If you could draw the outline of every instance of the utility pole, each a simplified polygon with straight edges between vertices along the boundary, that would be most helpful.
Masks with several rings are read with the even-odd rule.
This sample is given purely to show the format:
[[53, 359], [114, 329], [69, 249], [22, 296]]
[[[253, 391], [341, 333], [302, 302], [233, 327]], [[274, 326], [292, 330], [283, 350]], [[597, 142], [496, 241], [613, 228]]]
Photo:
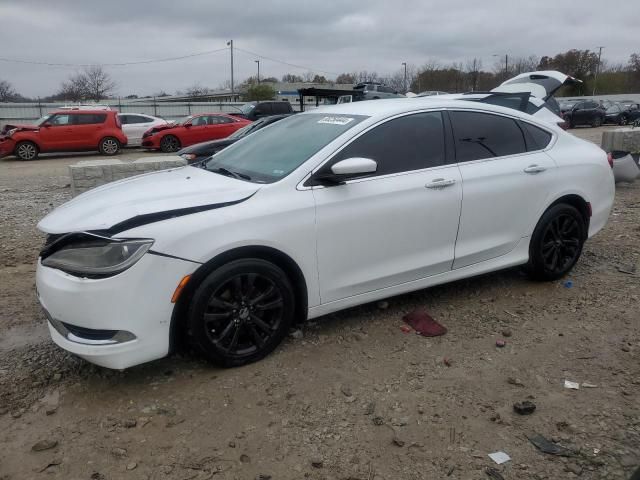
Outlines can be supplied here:
[[230, 50], [231, 72], [231, 100], [234, 101], [235, 94], [234, 85], [234, 70], [233, 49], [233, 40], [231, 40], [227, 42], [227, 46], [230, 46]]
[[505, 82], [508, 78], [509, 73], [508, 70], [508, 54], [505, 54]]
[[404, 62], [402, 64], [404, 67], [404, 80], [403, 85], [405, 95], [407, 92], [407, 64], [408, 63]]
[[598, 63], [596, 69], [594, 80], [594, 84], [592, 94], [592, 96], [595, 96], [596, 92], [597, 80], [598, 78], [601, 61], [601, 59], [602, 49], [606, 47], [602, 46], [599, 46]]
[[260, 84], [260, 60], [256, 60], [254, 61], [257, 65], [257, 83]]

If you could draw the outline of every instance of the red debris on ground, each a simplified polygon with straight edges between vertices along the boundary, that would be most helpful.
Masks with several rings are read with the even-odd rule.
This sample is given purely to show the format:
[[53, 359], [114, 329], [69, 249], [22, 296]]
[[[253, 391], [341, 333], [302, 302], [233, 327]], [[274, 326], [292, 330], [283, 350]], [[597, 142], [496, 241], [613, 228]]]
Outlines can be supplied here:
[[419, 335], [427, 337], [439, 336], [447, 333], [447, 329], [436, 321], [424, 310], [416, 310], [406, 314], [403, 318], [404, 322], [411, 326]]

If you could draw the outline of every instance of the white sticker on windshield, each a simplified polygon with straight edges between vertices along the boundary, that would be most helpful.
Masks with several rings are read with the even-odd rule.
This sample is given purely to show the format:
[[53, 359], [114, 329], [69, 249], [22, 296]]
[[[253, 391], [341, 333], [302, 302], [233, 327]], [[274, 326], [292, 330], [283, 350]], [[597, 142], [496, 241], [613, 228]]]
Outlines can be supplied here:
[[345, 125], [346, 125], [354, 120], [354, 119], [349, 117], [327, 116], [318, 121], [317, 123], [322, 124]]

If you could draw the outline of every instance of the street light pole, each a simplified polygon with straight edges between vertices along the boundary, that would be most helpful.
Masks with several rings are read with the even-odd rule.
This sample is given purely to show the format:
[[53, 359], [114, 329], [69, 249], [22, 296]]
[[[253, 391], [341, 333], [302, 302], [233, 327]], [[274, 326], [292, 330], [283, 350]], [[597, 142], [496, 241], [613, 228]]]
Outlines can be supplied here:
[[405, 95], [407, 92], [407, 64], [408, 63], [404, 62], [402, 64], [404, 67], [404, 80], [403, 85]]
[[594, 84], [592, 94], [592, 96], [595, 96], [596, 92], [597, 80], [598, 78], [601, 61], [601, 59], [602, 49], [606, 47], [602, 46], [599, 46], [598, 63], [596, 69], [594, 80]]
[[[508, 78], [508, 54], [505, 54], [505, 80], [509, 79]], [[494, 57], [500, 57], [500, 55], [496, 54], [491, 55]]]
[[257, 83], [260, 84], [260, 60], [255, 60], [255, 62], [257, 65]]
[[234, 87], [234, 70], [233, 49], [233, 40], [231, 40], [227, 42], [227, 46], [230, 46], [230, 51], [231, 73], [231, 100], [234, 101], [235, 94]]

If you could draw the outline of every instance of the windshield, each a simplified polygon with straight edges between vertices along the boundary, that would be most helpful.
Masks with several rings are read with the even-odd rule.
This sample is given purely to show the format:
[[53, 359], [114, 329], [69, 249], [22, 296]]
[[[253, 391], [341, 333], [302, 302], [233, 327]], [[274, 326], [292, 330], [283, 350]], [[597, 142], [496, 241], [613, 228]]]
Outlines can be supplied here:
[[49, 118], [51, 115], [49, 114], [42, 117], [34, 122], [34, 125], [39, 126], [40, 126], [46, 122]]
[[193, 115], [189, 115], [189, 116], [179, 118], [173, 123], [176, 125], [183, 125], [189, 121], [193, 119]]
[[616, 113], [620, 111], [620, 110], [619, 106], [614, 104], [615, 105], [611, 105], [606, 108], [606, 113]]
[[205, 164], [204, 168], [213, 172], [228, 174], [258, 183], [272, 183], [285, 177], [325, 146], [342, 134], [367, 118], [366, 116], [341, 114], [337, 115], [315, 113], [292, 116], [277, 122], [268, 128], [261, 129], [244, 140], [234, 144], [218, 153]]
[[240, 108], [241, 113], [245, 115], [247, 115], [255, 108], [256, 104], [251, 103], [247, 103]]
[[237, 139], [242, 137], [252, 132], [261, 128], [265, 122], [261, 119], [250, 124], [236, 131], [231, 135], [227, 138], [233, 139]]

